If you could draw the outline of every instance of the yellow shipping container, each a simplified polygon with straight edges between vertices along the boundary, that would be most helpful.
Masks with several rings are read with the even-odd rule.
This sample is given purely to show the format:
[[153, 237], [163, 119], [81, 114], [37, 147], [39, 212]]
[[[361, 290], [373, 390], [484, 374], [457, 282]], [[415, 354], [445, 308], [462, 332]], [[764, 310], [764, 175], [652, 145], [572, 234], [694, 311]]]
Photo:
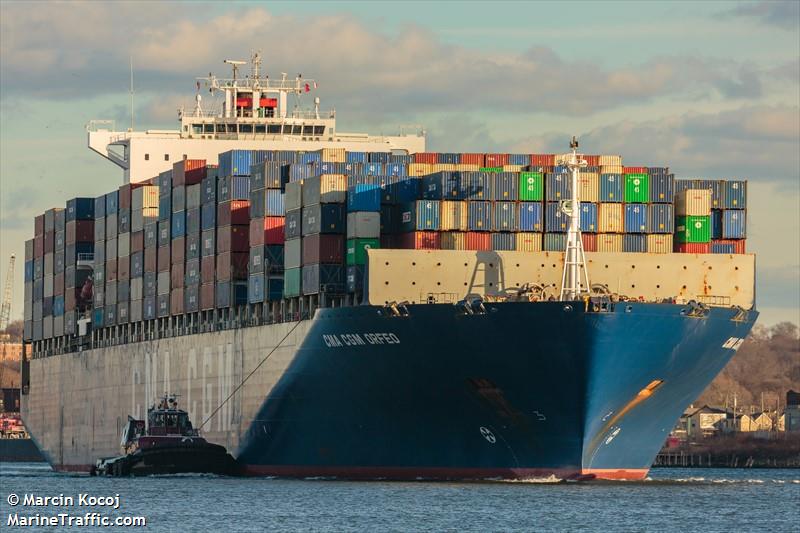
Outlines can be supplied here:
[[521, 172], [524, 167], [522, 166], [524, 165], [505, 165], [502, 167], [504, 172]]
[[[623, 252], [623, 235], [619, 234], [598, 234], [596, 240], [598, 252]], [[622, 204], [614, 204], [618, 206]]]
[[521, 232], [516, 234], [516, 251], [522, 251], [537, 252], [542, 251], [542, 233]]
[[408, 175], [411, 176], [416, 176], [416, 177], [428, 175], [433, 173], [433, 165], [424, 163], [412, 163], [408, 165]]
[[449, 171], [453, 171], [457, 170], [456, 165], [454, 164], [444, 164], [438, 163], [440, 164], [434, 164], [430, 165], [432, 168], [432, 172]]
[[673, 253], [673, 234], [651, 234], [647, 236], [647, 253]]
[[600, 170], [600, 174], [623, 174], [623, 167], [620, 165], [601, 165]]
[[440, 236], [440, 243], [441, 249], [448, 250], [465, 250], [465, 234], [460, 232], [443, 232]]
[[132, 189], [131, 209], [135, 209], [158, 208], [159, 202], [159, 193], [158, 186], [154, 185], [147, 185]]
[[342, 174], [324, 174], [320, 176], [320, 193], [326, 193], [336, 191], [347, 192], [347, 177]]
[[333, 162], [342, 163], [346, 162], [346, 150], [343, 148], [323, 148], [321, 158], [323, 162]]
[[[624, 225], [623, 204], [619, 203], [600, 203], [598, 211], [598, 228], [601, 233], [622, 233], [624, 230]], [[620, 245], [621, 248], [621, 240]]]
[[711, 201], [712, 193], [711, 189], [687, 189], [676, 194], [675, 201], [675, 214], [682, 216], [707, 216], [711, 214]]
[[450, 230], [467, 231], [467, 220], [468, 211], [466, 202], [456, 201], [440, 201], [440, 230], [445, 231]]
[[580, 200], [586, 202], [599, 202], [599, 173], [586, 173], [582, 172], [579, 174], [580, 196]]
[[622, 155], [600, 155], [599, 162], [600, 166], [617, 166], [622, 167]]
[[455, 166], [457, 171], [479, 171], [479, 165], [475, 164], [456, 164]]

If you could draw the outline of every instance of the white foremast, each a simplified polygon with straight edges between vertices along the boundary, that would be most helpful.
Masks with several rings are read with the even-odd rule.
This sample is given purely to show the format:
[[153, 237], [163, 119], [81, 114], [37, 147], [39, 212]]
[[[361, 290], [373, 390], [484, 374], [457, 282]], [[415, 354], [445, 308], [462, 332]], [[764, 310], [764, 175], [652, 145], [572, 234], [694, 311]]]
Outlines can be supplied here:
[[[316, 81], [298, 75], [290, 80], [284, 72], [278, 81], [261, 76], [261, 57], [256, 53], [253, 58], [250, 76], [240, 77], [239, 70], [244, 61], [225, 60], [233, 69], [232, 78], [218, 78], [212, 74], [196, 79], [197, 91], [194, 108], [190, 111], [178, 109], [180, 130], [115, 131], [113, 121], [93, 120], [87, 124], [88, 147], [124, 170], [124, 182], [138, 182], [151, 179], [181, 159], [204, 159], [210, 164], [216, 164], [218, 154], [233, 149], [252, 149], [310, 151], [325, 148], [343, 148], [350, 151], [416, 153], [425, 151], [425, 131], [418, 127], [390, 136], [375, 136], [363, 133], [341, 133], [336, 130], [335, 110], [320, 112], [319, 98], [315, 96], [313, 109], [303, 109], [300, 105], [302, 96], [316, 89]], [[222, 96], [220, 110], [203, 104], [200, 89], [203, 82], [211, 94]]]
[[560, 298], [561, 301], [571, 301], [580, 299], [582, 295], [589, 293], [590, 289], [580, 227], [580, 188], [579, 177], [580, 169], [587, 166], [587, 162], [583, 159], [582, 154], [577, 154], [578, 142], [573, 136], [570, 146], [572, 152], [566, 160], [561, 162], [569, 168], [571, 176], [571, 199], [561, 202], [560, 209], [569, 216], [569, 223]]

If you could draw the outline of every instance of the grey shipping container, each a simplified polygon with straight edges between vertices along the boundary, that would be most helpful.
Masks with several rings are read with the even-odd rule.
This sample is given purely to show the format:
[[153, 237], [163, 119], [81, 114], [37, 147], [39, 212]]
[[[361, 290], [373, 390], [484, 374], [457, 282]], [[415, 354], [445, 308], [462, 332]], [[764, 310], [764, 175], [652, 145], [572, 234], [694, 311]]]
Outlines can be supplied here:
[[302, 182], [286, 183], [284, 198], [284, 205], [286, 212], [293, 210], [302, 208]]
[[334, 294], [340, 294], [345, 292], [345, 267], [339, 264], [314, 264], [310, 265], [304, 265], [302, 269], [302, 291], [304, 295], [308, 295], [321, 293]]
[[380, 212], [352, 212], [347, 214], [347, 238], [380, 238]]
[[[158, 274], [154, 272], [146, 272], [143, 277], [143, 295], [145, 298], [150, 297], [155, 297], [158, 293], [157, 289], [158, 283]], [[170, 273], [164, 272], [168, 275]]]
[[286, 240], [285, 242], [284, 255], [284, 265], [285, 269], [298, 268], [302, 265], [302, 239], [298, 238]]

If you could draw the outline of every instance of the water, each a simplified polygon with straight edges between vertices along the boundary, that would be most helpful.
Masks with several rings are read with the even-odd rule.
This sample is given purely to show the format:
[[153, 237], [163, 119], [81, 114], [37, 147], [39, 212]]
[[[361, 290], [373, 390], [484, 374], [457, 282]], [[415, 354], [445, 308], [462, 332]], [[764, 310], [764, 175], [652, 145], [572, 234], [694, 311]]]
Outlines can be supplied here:
[[[41, 463], [0, 464], [0, 529], [10, 531], [20, 528], [7, 527], [10, 508], [7, 500], [9, 493], [74, 496], [77, 505], [78, 494], [121, 496], [119, 510], [102, 507], [14, 507], [12, 512], [53, 516], [62, 511], [80, 517], [93, 510], [109, 517], [144, 516], [148, 521], [144, 531], [329, 531], [336, 532], [359, 531], [639, 531], [678, 532], [697, 530], [713, 532], [748, 531], [800, 531], [800, 470], [718, 469], [654, 469], [646, 482], [623, 482], [562, 483], [552, 479], [518, 482], [449, 483], [353, 482], [325, 480], [239, 479], [197, 475], [173, 477], [126, 478], [99, 478], [55, 473]], [[82, 527], [83, 532], [98, 528]]]

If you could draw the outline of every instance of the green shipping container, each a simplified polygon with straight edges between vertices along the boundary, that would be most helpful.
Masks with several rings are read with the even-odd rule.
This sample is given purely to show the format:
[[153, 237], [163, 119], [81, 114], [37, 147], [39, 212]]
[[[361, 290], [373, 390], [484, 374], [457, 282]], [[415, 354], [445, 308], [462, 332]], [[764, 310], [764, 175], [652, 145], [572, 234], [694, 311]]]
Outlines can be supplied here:
[[478, 170], [480, 170], [480, 172], [492, 172], [496, 173], [503, 172], [503, 167], [482, 167]]
[[300, 296], [301, 290], [302, 268], [292, 268], [290, 269], [286, 269], [284, 273], [284, 295], [286, 298]]
[[542, 173], [536, 172], [520, 172], [519, 185], [519, 200], [526, 201], [543, 201], [543, 177]]
[[346, 243], [346, 265], [362, 265], [366, 264], [367, 256], [367, 250], [373, 248], [380, 248], [380, 240], [376, 238], [360, 238], [356, 239], [349, 239]]
[[624, 174], [624, 201], [631, 203], [649, 203], [649, 176], [643, 173]]
[[708, 243], [711, 239], [710, 222], [711, 216], [677, 216], [675, 224], [676, 228], [675, 237], [678, 243]]

